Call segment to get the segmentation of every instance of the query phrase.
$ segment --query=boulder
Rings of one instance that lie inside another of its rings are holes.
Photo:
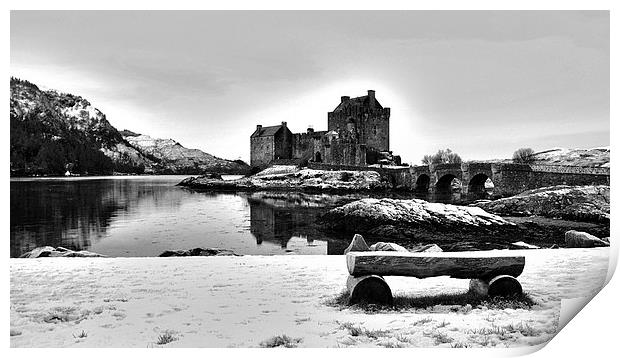
[[[53,247],[49,246],[45,246],[43,247],[37,247],[32,250],[21,255],[20,258],[32,258],[45,257],[49,257],[51,253],[51,252],[55,250]]]
[[[565,243],[567,247],[572,248],[582,248],[601,247],[610,246],[609,242],[602,240],[595,236],[588,233],[574,230],[570,230],[565,233]]]
[[[391,251],[406,252],[410,252],[407,249],[399,245],[394,243],[378,242],[370,246],[370,251]]]
[[[29,258],[52,257],[106,257],[103,255],[91,252],[85,250],[75,251],[62,247],[55,248],[50,246],[45,246],[43,247],[38,247],[20,256],[20,258]]]
[[[428,244],[424,245],[419,245],[408,250],[411,252],[443,252],[443,250],[438,245],[434,244]]]
[[[355,234],[349,246],[344,250],[344,254],[347,254],[348,252],[355,251],[370,251],[369,247],[365,241],[362,235],[356,234]]]

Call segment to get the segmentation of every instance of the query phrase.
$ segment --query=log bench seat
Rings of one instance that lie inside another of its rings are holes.
[[[391,304],[393,299],[391,291],[383,276],[403,276],[421,278],[441,276],[463,279],[470,279],[470,290],[482,295],[497,296],[508,296],[522,293],[522,287],[516,279],[523,271],[525,263],[525,257],[512,255],[507,249],[500,251],[440,252],[367,251],[351,251],[346,254],[346,263],[350,275],[347,281],[347,286],[350,296],[350,303],[358,303],[362,301],[369,303]]]

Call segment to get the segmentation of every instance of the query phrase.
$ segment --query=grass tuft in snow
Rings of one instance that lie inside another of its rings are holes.
[[[177,338],[173,333],[169,331],[165,331],[165,332],[158,336],[157,342],[155,342],[159,345],[165,345],[174,341],[178,340],[178,336]]]
[[[77,323],[86,318],[90,313],[88,310],[79,311],[78,307],[64,306],[59,307],[54,307],[43,317],[43,321],[47,323],[67,322],[74,321]]]
[[[76,338],[86,338],[88,335],[86,331],[82,330],[81,332],[77,334],[73,334],[73,337]]]
[[[377,338],[386,336],[391,331],[383,330],[370,330],[350,322],[346,322],[339,325],[341,329],[347,329],[350,335],[356,337],[360,336],[364,336],[368,337],[372,339],[377,339]]]
[[[437,345],[441,344],[452,343],[454,340],[446,334],[445,333],[436,331],[431,334],[431,337],[435,340],[435,344]]]
[[[508,297],[482,297],[472,292],[444,294],[427,296],[407,295],[394,295],[393,305],[384,305],[370,304],[363,302],[353,305],[349,305],[349,293],[345,290],[331,300],[326,301],[327,305],[342,308],[352,308],[359,309],[367,313],[372,313],[390,310],[417,309],[431,308],[435,306],[458,306],[483,307],[490,309],[529,309],[536,304],[529,294],[525,293]]]
[[[274,348],[278,347],[291,348],[295,348],[303,340],[300,338],[292,338],[286,335],[278,335],[280,336],[275,336],[268,339],[260,343],[260,347],[265,348]]]

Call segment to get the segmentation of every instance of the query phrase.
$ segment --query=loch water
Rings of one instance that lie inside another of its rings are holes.
[[[188,176],[118,176],[112,177],[26,178],[12,178],[10,184],[10,256],[16,257],[38,246],[60,246],[74,250],[86,250],[114,257],[157,256],[166,250],[184,250],[198,247],[209,248],[213,247],[230,249],[240,254],[264,255],[283,254],[341,254],[347,243],[341,238],[327,236],[318,229],[314,222],[318,215],[334,207],[361,197],[357,195],[330,195],[281,192],[277,193],[212,193],[198,192],[175,185]],[[231,180],[235,176],[223,176]]]
[[[113,257],[157,256],[167,250],[185,250],[195,248],[226,248],[245,255],[310,254],[342,254],[351,238],[322,231],[316,220],[322,214],[335,207],[368,196],[364,194],[313,194],[298,192],[200,192],[175,185],[188,176],[165,175],[161,176],[58,177],[54,178],[10,178],[10,255],[15,258],[39,246],[63,247],[74,250],[86,250]],[[223,175],[224,179],[233,179],[241,177]],[[454,200],[445,197],[441,201]]]

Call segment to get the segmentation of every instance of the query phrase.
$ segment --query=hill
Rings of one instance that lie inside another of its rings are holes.
[[[89,175],[103,175],[117,173],[146,174],[201,174],[205,172],[238,173],[246,173],[250,168],[244,162],[221,159],[196,149],[187,149],[174,140],[158,140],[129,131],[120,132],[110,124],[103,113],[82,97],[50,90],[44,91],[33,83],[11,77],[10,84],[10,166],[12,176],[45,175],[62,175],[68,171],[74,174]]]

